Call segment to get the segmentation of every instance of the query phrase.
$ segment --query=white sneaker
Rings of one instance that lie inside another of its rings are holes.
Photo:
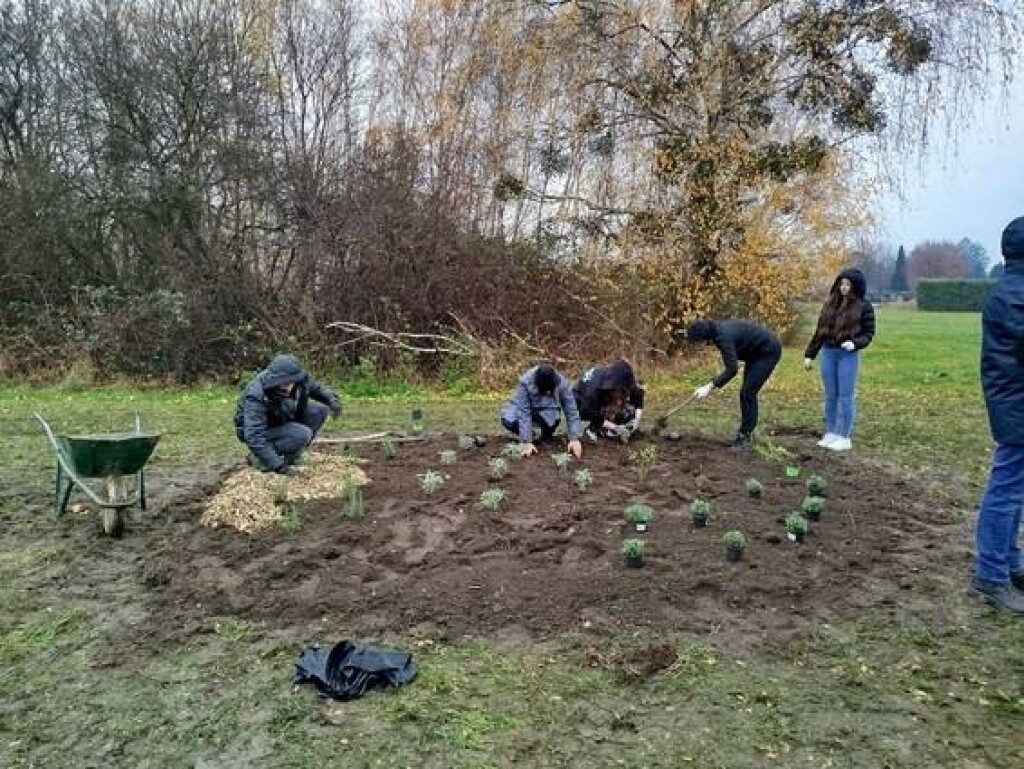
[[[849,438],[837,437],[837,439],[828,445],[827,448],[834,451],[847,451],[852,449],[852,443]]]
[[[832,443],[841,438],[837,433],[826,432],[821,439],[817,443],[818,447],[829,448]]]

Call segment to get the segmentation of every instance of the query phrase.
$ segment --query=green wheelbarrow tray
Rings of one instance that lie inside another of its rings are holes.
[[[137,414],[134,432],[107,434],[77,435],[57,434],[39,414],[35,414],[54,450],[57,461],[54,514],[57,519],[65,513],[71,490],[76,487],[103,511],[103,530],[111,536],[120,536],[123,530],[123,510],[137,504],[142,510],[146,509],[144,468],[160,439],[160,434],[144,432]],[[107,496],[101,496],[90,487],[85,479],[105,479]],[[133,476],[137,479],[133,494],[128,493],[126,479]]]

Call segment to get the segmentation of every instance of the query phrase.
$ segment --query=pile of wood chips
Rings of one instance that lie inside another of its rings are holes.
[[[202,524],[214,528],[229,526],[247,533],[256,532],[278,524],[284,511],[291,502],[319,499],[342,498],[347,487],[353,483],[360,486],[369,483],[369,477],[357,466],[352,458],[320,453],[308,452],[304,455],[307,463],[297,467],[299,474],[291,476],[259,472],[247,466],[229,476],[206,506],[201,518]]]

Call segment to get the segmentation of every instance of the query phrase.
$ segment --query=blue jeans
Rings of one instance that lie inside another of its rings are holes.
[[[269,443],[274,447],[275,451],[292,463],[310,443],[325,422],[330,412],[327,406],[316,401],[308,400],[304,414],[296,421],[291,421],[279,426],[266,429],[266,436]]]
[[[825,396],[824,420],[826,432],[849,438],[852,432],[856,414],[855,393],[859,367],[859,354],[856,350],[849,352],[837,347],[823,347],[821,351],[821,374]]]
[[[976,543],[977,547],[976,572],[978,578],[989,582],[1003,584],[1008,583],[1010,574],[1021,570],[1021,555],[1018,540],[1024,496],[1024,445],[1000,445],[996,449],[992,462],[986,490],[982,499],[976,525]]]

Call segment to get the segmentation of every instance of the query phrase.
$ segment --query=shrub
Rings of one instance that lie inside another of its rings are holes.
[[[949,312],[981,312],[988,294],[997,281],[989,280],[947,279],[921,279],[917,285],[917,299],[918,309],[924,311]]]
[[[508,461],[502,457],[493,457],[488,464],[490,478],[494,480],[501,480],[507,474],[509,467]]]
[[[446,476],[434,470],[429,470],[422,474],[418,475],[423,490],[427,493],[432,493],[441,487],[446,482]]]
[[[485,508],[491,510],[496,510],[505,499],[506,495],[505,491],[499,488],[491,488],[482,492],[480,496],[480,504]]]
[[[723,534],[723,543],[728,549],[737,550],[743,550],[746,544],[745,537],[741,531],[737,530],[729,530]]]
[[[572,456],[568,453],[560,453],[552,455],[552,459],[558,469],[563,472],[567,470],[572,460]]]
[[[582,468],[577,470],[574,476],[574,483],[581,491],[585,491],[593,482],[593,473],[588,469]]]
[[[816,496],[807,496],[803,501],[801,507],[802,512],[811,520],[817,520],[820,516],[824,509],[825,502],[823,498]]]
[[[632,502],[625,509],[625,516],[628,522],[635,524],[645,524],[649,522],[653,515],[653,511],[651,507],[643,503],[637,502]]]
[[[446,465],[450,465],[455,464],[457,456],[456,451],[452,450],[442,450],[440,453],[440,460],[442,464]]]
[[[690,511],[694,519],[706,519],[710,516],[711,506],[709,502],[698,498],[693,501],[690,506]]]
[[[748,478],[745,483],[745,491],[752,497],[760,497],[763,492],[763,485],[757,478]]]
[[[805,518],[800,512],[792,512],[786,516],[785,521],[786,530],[790,533],[796,535],[803,535],[807,530],[808,526]]]
[[[621,551],[624,556],[628,558],[636,558],[643,557],[646,545],[644,540],[635,539],[628,539],[623,541]]]
[[[458,449],[467,450],[473,448],[475,445],[475,441],[473,437],[469,435],[460,435],[457,440]]]
[[[807,479],[806,486],[808,492],[811,496],[822,497],[825,493],[827,488],[827,484],[825,480],[821,475],[813,474]]]

